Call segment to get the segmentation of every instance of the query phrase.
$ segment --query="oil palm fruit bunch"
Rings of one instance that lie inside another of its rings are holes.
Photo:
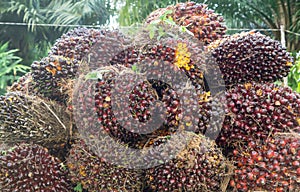
[[[124,126],[118,122],[114,112],[119,110],[113,110],[112,107],[113,94],[111,93],[114,86],[114,81],[118,74],[120,68],[110,66],[108,67],[102,67],[97,70],[84,75],[83,74],[79,77],[75,83],[72,102],[74,111],[74,118],[80,134],[88,137],[91,135],[99,135],[99,132],[105,131],[107,135],[108,134],[114,138],[121,139],[125,142],[136,141],[141,139],[140,134],[128,131]],[[121,103],[118,97],[115,103]],[[125,109],[129,108],[127,105]],[[124,108],[121,111],[125,111]]]
[[[0,187],[1,191],[5,192],[20,191],[61,191],[66,192],[71,191],[67,176],[68,172],[62,163],[58,158],[54,157],[49,154],[47,149],[40,146],[36,145],[21,144],[21,145],[16,146],[11,149],[0,155]]]
[[[194,135],[181,151],[175,157],[175,158],[165,163],[146,170],[146,177],[147,191],[225,191],[227,185],[225,181],[226,176],[230,173],[230,165],[220,151],[213,142],[202,136],[198,135]],[[180,141],[172,146],[175,147]],[[164,142],[162,141],[158,143]]]
[[[252,141],[242,148],[233,151],[232,158],[236,163],[236,167],[233,178],[230,182],[230,186],[234,188],[235,190],[243,192],[252,191],[276,191],[280,192],[289,191],[300,191],[300,142],[299,135],[289,136],[279,136],[275,138],[269,138],[263,141]]]
[[[41,61],[35,61],[31,66],[32,71],[31,74],[39,93],[48,98],[59,101],[63,103],[69,103],[71,102],[67,92],[72,92],[73,86],[72,82],[79,74],[88,71],[113,64],[128,61],[129,53],[125,53],[125,44],[127,45],[130,41],[120,32],[116,30],[111,31],[109,30],[100,30],[81,28],[77,28],[65,34],[55,43],[50,52],[48,57],[43,58]],[[121,60],[115,59],[117,54],[122,56]]]
[[[111,63],[126,63],[127,54],[124,50],[126,49],[121,45],[126,44],[126,45],[131,41],[124,34],[117,30],[101,30],[82,28],[76,28],[62,35],[55,43],[49,52],[49,56],[56,55],[64,57],[73,60],[76,62],[84,60],[86,62],[87,62],[90,69],[96,69],[99,67],[106,66]],[[117,55],[122,55],[124,60],[120,61],[114,58]]]
[[[81,61],[83,60],[88,63],[89,69],[96,69],[99,67],[106,66],[110,64],[121,63],[125,64],[130,59],[131,53],[124,51],[126,50],[122,45],[128,45],[131,40],[118,30],[101,30],[82,28],[77,28],[70,31],[57,40],[49,52],[49,56],[54,55],[62,56],[68,58],[72,60]],[[116,55],[122,55],[122,57],[118,57],[123,59],[121,60],[116,59]]]
[[[51,101],[45,100],[35,96],[31,96],[20,92],[8,92],[7,94],[0,97],[0,139],[7,144],[14,144],[24,142],[30,142],[39,144],[52,150],[63,148],[68,141],[70,130],[70,120],[69,115],[65,112],[65,108]]]
[[[223,22],[223,17],[217,14],[212,10],[208,9],[206,4],[200,4],[193,2],[187,2],[185,3],[179,3],[174,6],[170,6],[164,9],[157,10],[150,14],[146,20],[146,23],[150,23],[155,20],[159,20],[161,16],[166,15],[167,18],[171,18],[176,24],[180,26],[184,26],[190,31],[194,34],[194,36],[206,45],[217,39],[221,38],[225,35],[226,27]]]
[[[81,184],[82,188],[87,190],[91,192],[102,191],[141,191],[142,187],[142,181],[143,179],[140,171],[121,167],[113,164],[105,159],[100,157],[95,154],[86,146],[82,140],[72,146],[69,157],[67,159],[67,165],[70,171],[69,175],[72,182],[76,185]],[[109,150],[111,145],[108,141],[105,146],[101,146],[101,148],[107,148],[107,153],[112,153],[114,152]],[[125,151],[119,151],[119,153],[125,153]],[[118,155],[116,153],[116,158]]]
[[[172,89],[167,86],[163,88],[160,84],[160,90],[154,88],[159,83],[155,81],[148,81],[128,68],[121,66],[111,66],[109,67],[103,67],[96,72],[100,78],[96,82],[84,76],[81,81],[75,89],[74,95],[75,111],[75,118],[80,120],[78,126],[82,128],[85,127],[91,131],[95,130],[97,135],[96,122],[100,123],[103,130],[107,132],[113,137],[133,146],[141,142],[146,141],[150,137],[156,137],[163,133],[166,134],[177,129],[179,110],[178,111],[179,101],[178,96]],[[165,120],[160,116],[164,116],[164,109],[167,114]],[[137,84],[135,81],[139,79],[144,79]],[[151,118],[151,114],[155,114],[155,118]],[[128,102],[125,101],[128,96]]]
[[[140,62],[136,66],[141,68],[141,63],[149,64],[145,68],[148,70],[139,70],[143,72],[161,74],[161,76],[168,76],[165,71],[170,71],[174,72],[179,70],[188,78],[197,95],[199,103],[195,105],[198,106],[200,111],[196,112],[192,111],[190,106],[191,113],[199,114],[199,119],[198,128],[193,128],[193,132],[201,132],[203,133],[207,130],[218,130],[221,128],[212,127],[208,128],[208,124],[212,118],[216,119],[214,114],[210,114],[212,108],[216,103],[212,104],[213,100],[210,95],[215,95],[220,92],[215,87],[224,87],[223,83],[219,81],[221,79],[209,79],[209,84],[207,81],[206,74],[215,77],[220,77],[221,73],[216,73],[218,67],[214,59],[205,54],[206,52],[197,39],[180,30],[177,26],[170,25],[166,23],[159,23],[155,26],[162,31],[158,33],[154,33],[154,37],[149,36],[149,28],[143,29],[136,35],[135,41],[135,45],[141,48],[138,61]],[[155,67],[159,66],[161,59],[168,65],[174,67],[167,70],[162,67],[156,67],[163,70],[154,71]],[[186,99],[181,95],[182,100],[189,100],[188,95]],[[169,77],[173,78],[172,73]],[[178,37],[175,40],[174,36]],[[160,35],[161,32],[164,35]]]
[[[77,60],[72,60],[65,57],[52,55],[44,58],[40,61],[35,61],[31,66],[32,73],[31,71],[32,78],[35,84],[37,91],[45,97],[50,98],[48,99],[56,100],[60,102],[65,103],[67,99],[67,94],[65,93],[71,89],[67,87],[69,81],[75,78],[80,64]]]
[[[82,60],[82,58],[88,54],[92,46],[97,42],[99,38],[105,32],[98,30],[94,29],[82,28],[76,28],[62,35],[59,39],[57,39],[50,51],[49,56],[53,55],[57,55],[61,56],[66,57],[73,60],[74,59],[78,61]]]
[[[250,32],[244,32],[225,38],[209,46],[213,49],[212,54],[216,61],[222,73],[222,75],[227,87],[242,83],[255,81],[258,82],[273,82],[281,79],[287,75],[293,63],[293,59],[283,46],[277,41],[257,32],[252,31]]]
[[[232,145],[236,146],[237,143],[249,142],[252,140],[264,140],[276,133],[291,132],[295,132],[299,133],[300,129],[300,95],[290,89],[291,88],[278,86],[270,83],[263,84],[251,83],[253,84],[248,83],[243,85],[238,85],[232,89],[226,92],[227,110],[222,129],[216,142],[221,146],[225,148]]]

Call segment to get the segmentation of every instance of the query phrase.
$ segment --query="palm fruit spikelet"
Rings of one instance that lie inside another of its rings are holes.
[[[209,46],[212,50],[212,54],[215,58],[218,65],[222,73],[224,81],[228,87],[242,83],[255,81],[256,82],[273,82],[281,79],[287,75],[293,63],[293,59],[283,46],[277,41],[257,32],[252,31],[250,32],[243,32],[223,39]]]
[[[38,91],[40,93],[44,96],[50,99],[62,102],[66,102],[66,93],[69,89],[65,86],[67,86],[69,81],[75,78],[80,64],[75,60],[71,60],[67,58],[60,56],[56,56],[52,55],[44,58],[40,61],[35,61],[31,66],[32,72],[31,72],[33,80]]]
[[[263,140],[277,133],[290,132],[300,132],[300,95],[290,89],[291,88],[278,86],[268,83],[264,84],[248,83],[244,85],[238,85],[234,88],[226,92],[227,108],[227,112],[221,132],[218,137],[217,142],[220,146],[225,147],[238,144],[236,143],[246,143],[254,139],[259,139]]]
[[[67,159],[67,165],[70,171],[70,178],[72,182],[76,185],[81,184],[83,189],[85,189],[91,192],[102,191],[131,191],[141,191],[142,187],[142,176],[140,171],[121,167],[117,165],[112,164],[105,159],[100,157],[95,154],[86,146],[82,140],[72,146],[69,157]],[[103,148],[107,148],[110,154],[114,151],[109,151],[110,147],[110,143],[107,143],[106,146],[100,146]],[[119,151],[121,153],[125,151]]]
[[[225,191],[227,186],[229,177],[227,177],[231,172],[232,166],[225,158],[213,142],[202,136],[194,134],[188,144],[183,147],[181,152],[176,155],[175,158],[165,163],[146,170],[146,183],[148,187],[148,191]],[[180,144],[180,141],[175,144],[175,143],[168,145],[175,147]],[[158,147],[165,141],[157,141]]]
[[[207,9],[207,5],[203,4],[198,4],[194,2],[187,2],[185,3],[179,3],[174,6],[170,6],[164,9],[157,10],[150,14],[146,20],[146,23],[151,23],[152,21],[160,19],[159,17],[165,14],[167,14],[166,16],[173,19],[176,24],[182,26],[186,26],[186,28],[194,34],[194,36],[206,45],[217,39],[221,38],[225,35],[226,27],[223,23],[223,17],[213,12],[213,10]]]
[[[38,145],[32,145],[23,144],[14,147],[0,156],[0,187],[1,191],[5,192],[20,191],[58,191],[67,192],[71,190],[69,184],[67,177],[67,172],[65,168],[59,159],[52,156],[48,153],[47,149],[42,147]]]
[[[24,142],[32,142],[41,145],[50,149],[59,149],[64,147],[69,137],[70,129],[70,121],[69,115],[65,112],[65,108],[53,102],[45,100],[35,96],[26,95],[19,92],[10,92],[5,95],[0,97],[0,140],[8,144],[14,144]]]
[[[300,140],[299,135],[282,135],[275,138],[269,138],[262,142],[257,140],[249,142],[248,145],[233,151],[232,158],[236,163],[236,167],[233,178],[230,182],[231,187],[235,190],[243,192],[252,191],[275,191],[279,192],[290,191],[300,191]]]

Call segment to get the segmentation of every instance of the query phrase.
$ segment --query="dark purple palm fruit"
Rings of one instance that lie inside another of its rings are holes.
[[[67,165],[70,171],[69,175],[73,184],[81,184],[83,189],[90,191],[141,191],[142,189],[143,181],[142,174],[140,170],[135,170],[121,167],[117,165],[113,164],[109,161],[105,159],[98,156],[85,145],[83,141],[80,141],[73,145],[68,158],[67,159]],[[103,148],[107,148],[107,152],[113,153],[113,150],[109,151],[111,146],[108,142],[106,146],[100,146]],[[120,151],[120,153],[125,153],[125,151]]]
[[[166,16],[173,19],[176,24],[180,26],[184,26],[190,31],[194,34],[194,36],[206,45],[210,43],[215,40],[222,38],[225,34],[226,30],[224,23],[223,17],[215,13],[214,11],[207,8],[207,5],[203,4],[199,4],[194,2],[188,2],[184,3],[179,3],[174,6],[170,6],[164,9],[160,9],[153,12],[149,16],[146,20],[146,23],[150,23],[155,20],[159,20],[162,15],[166,14]]]
[[[221,132],[217,140],[218,145],[224,148],[231,146],[235,147],[240,143],[246,143],[256,139],[260,140],[264,140],[276,133],[293,132],[300,132],[300,95],[290,89],[291,88],[278,86],[269,83],[263,84],[249,83],[244,85],[238,85],[226,93],[227,107],[227,112]]]
[[[12,148],[4,153],[0,154],[0,188],[2,192],[23,191],[63,191],[67,192],[71,190],[69,182],[67,176],[68,172],[66,168],[63,164],[58,158],[54,157],[49,154],[47,149],[40,146],[36,145],[21,144]]]
[[[233,177],[230,182],[230,186],[236,191],[246,192],[249,191],[275,191],[279,192],[290,191],[300,191],[300,142],[299,135],[286,136],[288,135],[274,138],[269,138],[261,142],[257,140],[249,142],[247,145],[233,151],[231,158],[235,162],[236,166]]]
[[[8,92],[7,94],[0,97],[0,140],[8,144],[12,145],[23,142],[28,142],[38,144],[48,148],[52,152],[56,152],[64,149],[69,139],[71,131],[71,120],[69,114],[66,112],[64,107],[52,101],[47,100],[34,96],[29,95],[19,92]]]
[[[73,60],[74,59],[78,61],[81,61],[83,57],[87,55],[89,52],[91,48],[98,40],[100,36],[104,34],[104,31],[96,30],[97,29],[80,28],[76,28],[62,35],[59,39],[57,39],[50,51],[49,56],[53,55],[57,55],[68,58]]]
[[[273,82],[281,79],[287,75],[293,63],[293,58],[279,42],[257,32],[250,31],[252,32],[243,32],[224,39],[215,46],[211,45],[212,53],[221,71],[227,87],[248,82]],[[213,47],[217,47],[214,50]]]
[[[225,177],[230,174],[229,169],[230,165],[220,151],[213,142],[200,135],[193,135],[187,145],[184,145],[180,153],[176,154],[174,158],[165,163],[146,170],[146,179],[147,191],[224,191],[227,185]],[[175,148],[182,142],[174,140],[175,143],[167,143],[168,147]],[[167,142],[164,140],[160,140],[154,143],[159,148],[161,144]]]

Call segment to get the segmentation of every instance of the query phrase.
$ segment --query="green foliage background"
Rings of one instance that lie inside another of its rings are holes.
[[[293,90],[298,92],[299,94],[300,92],[300,50],[296,57],[296,60],[294,65],[291,69],[291,70],[288,76],[288,84]]]
[[[22,75],[28,71],[29,71],[30,67],[21,64],[22,60],[23,59],[15,55],[18,51],[17,49],[9,50],[8,51],[8,47],[9,43],[5,43],[1,45],[0,46],[0,94],[2,94],[6,92],[6,88],[8,84],[11,84],[16,80]]]
[[[29,66],[33,60],[38,60],[46,55],[50,46],[54,43],[54,41],[64,33],[73,28],[66,25],[79,25],[85,24],[90,25],[100,25],[106,23],[111,13],[110,5],[109,1],[105,0],[56,0],[0,0],[0,22],[6,22],[25,23],[29,24],[28,26],[8,25],[1,25],[0,30],[0,41],[5,42],[10,42],[9,48],[20,50],[17,54],[19,56],[23,59],[23,63]],[[37,26],[34,24],[55,24],[64,25],[66,26]]]

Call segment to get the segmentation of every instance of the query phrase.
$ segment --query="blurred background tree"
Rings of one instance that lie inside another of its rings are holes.
[[[15,55],[18,51],[17,49],[9,50],[8,51],[8,47],[9,43],[3,43],[5,44],[0,44],[0,91],[0,95],[5,93],[6,92],[6,88],[8,84],[11,84],[16,80],[23,74],[29,71],[30,67],[21,64],[22,60],[23,59]]]
[[[2,0],[0,3],[0,22],[26,23],[30,25],[21,26],[17,25],[2,25],[0,29],[0,42],[10,42],[9,49],[17,49],[20,51],[16,54],[21,57],[25,65],[30,65],[34,59],[35,60],[45,56],[51,44],[65,32],[69,30],[73,27],[61,26],[62,25],[78,25],[82,24],[93,25],[98,25],[105,24],[110,14],[110,9],[108,1],[104,0],[78,0],[80,1],[72,0],[28,0]],[[35,26],[35,24],[55,24],[60,25],[55,27],[47,26]]]

